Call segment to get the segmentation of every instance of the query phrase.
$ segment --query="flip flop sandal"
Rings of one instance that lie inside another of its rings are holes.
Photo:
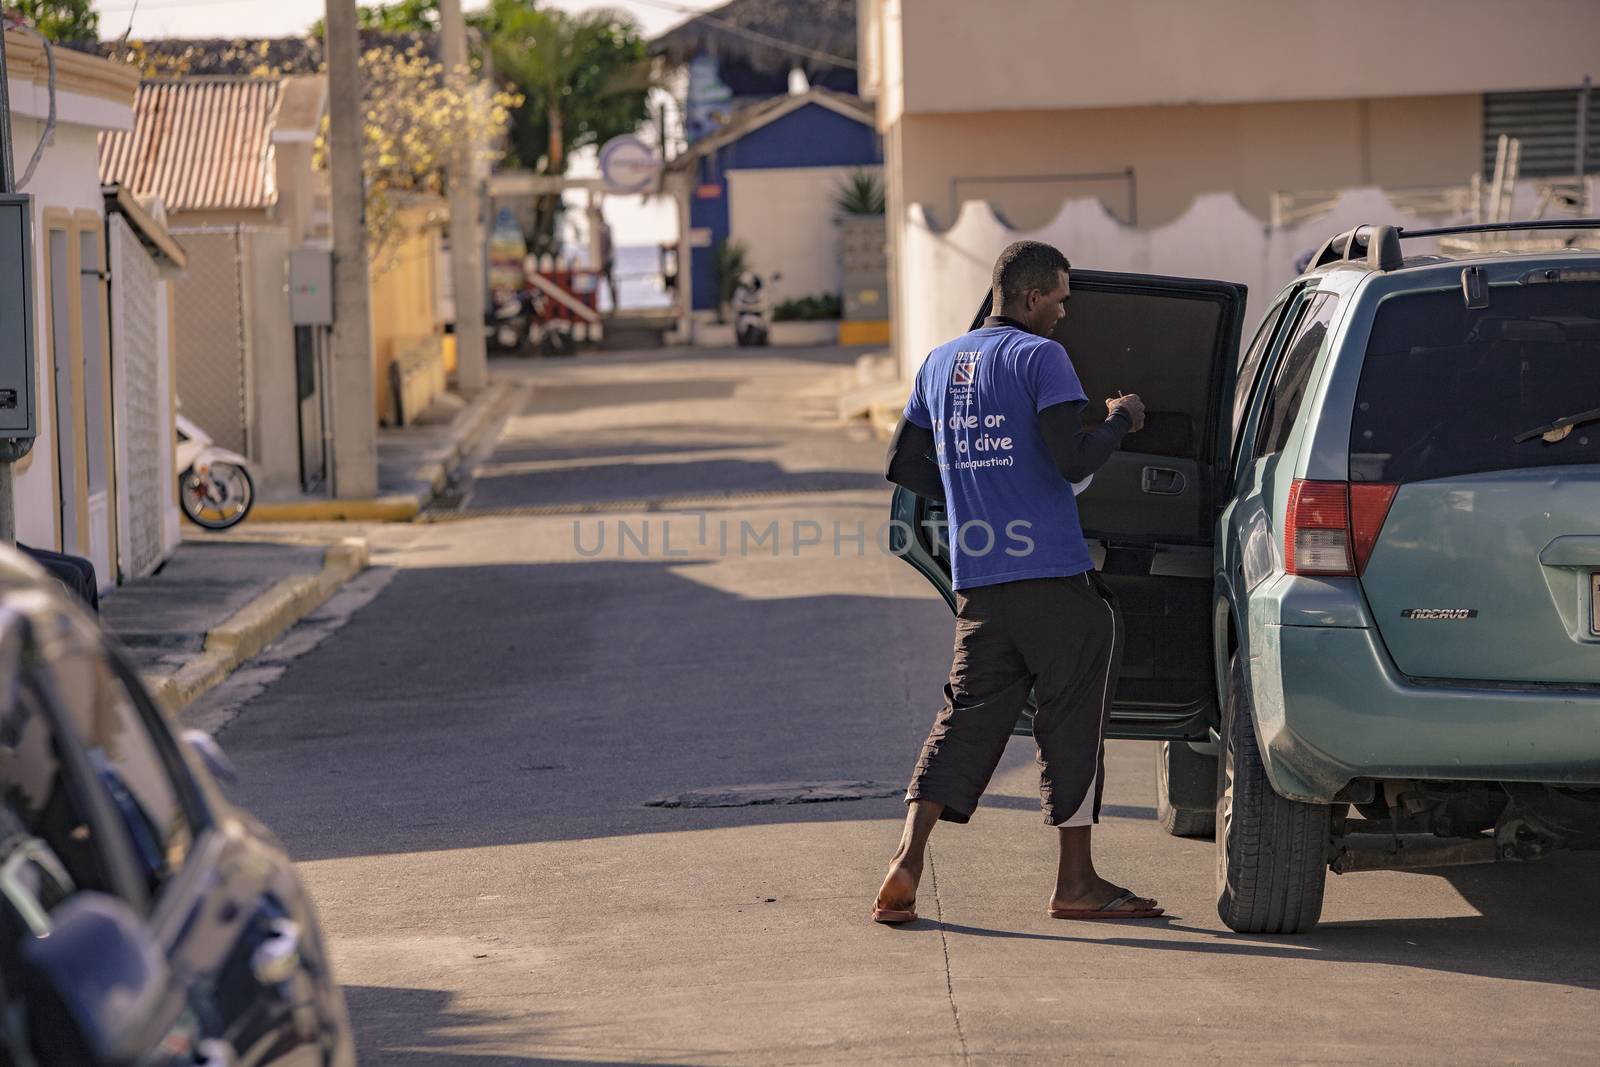
[[[894,925],[912,922],[917,920],[918,916],[914,909],[891,909],[875,907],[871,913],[872,921],[880,923]]]
[[[1143,900],[1130,890],[1124,890],[1121,894],[1097,908],[1050,908],[1049,912],[1050,918],[1073,920],[1110,920],[1155,918],[1164,914],[1164,909],[1157,906],[1152,906],[1137,908],[1120,908],[1129,901]]]

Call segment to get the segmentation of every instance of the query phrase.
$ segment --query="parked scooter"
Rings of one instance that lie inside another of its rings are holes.
[[[770,331],[764,286],[760,276],[751,271],[745,271],[740,276],[732,295],[731,304],[734,315],[735,336],[737,344],[742,347],[767,345]],[[781,280],[781,274],[772,274],[772,281]]]
[[[217,446],[205,431],[183,415],[178,413],[176,420],[178,435],[175,453],[180,505],[189,519],[201,527],[212,530],[227,530],[244,519],[253,505],[254,487],[247,460],[243,456]]]
[[[496,351],[525,356],[540,354],[547,356],[573,355],[576,350],[570,323],[550,314],[550,301],[543,294],[531,289],[502,292],[495,295],[487,332],[490,342]]]

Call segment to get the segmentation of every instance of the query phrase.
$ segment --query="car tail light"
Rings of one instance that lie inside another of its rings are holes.
[[[1342,482],[1297,480],[1292,483],[1287,507],[1284,550],[1286,571],[1297,575],[1355,576],[1363,571],[1381,530],[1398,486],[1389,484],[1350,484]]]
[[[1399,486],[1395,484],[1373,483],[1356,483],[1350,485],[1350,516],[1353,552],[1357,576],[1363,573],[1377,541]]]
[[[1349,499],[1347,483],[1297,480],[1292,483],[1288,501],[1285,537],[1285,566],[1288,573],[1308,575],[1353,575],[1349,530]]]

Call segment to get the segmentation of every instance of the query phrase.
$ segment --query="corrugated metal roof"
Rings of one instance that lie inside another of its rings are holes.
[[[266,208],[277,202],[272,134],[280,101],[280,78],[193,77],[142,82],[135,100],[133,130],[101,132],[99,139],[99,167],[101,183],[118,183],[139,197],[158,196],[169,211]]]

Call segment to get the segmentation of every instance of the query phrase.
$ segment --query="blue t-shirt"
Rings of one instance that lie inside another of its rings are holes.
[[[1062,402],[1086,402],[1087,397],[1064,348],[1057,341],[1002,323],[990,324],[932,350],[922,365],[904,415],[908,421],[933,431],[938,462],[946,495],[954,589],[965,589],[1025,579],[1073,576],[1093,569],[1083,536],[1073,490],[1052,460],[1038,426],[1037,412]]]

